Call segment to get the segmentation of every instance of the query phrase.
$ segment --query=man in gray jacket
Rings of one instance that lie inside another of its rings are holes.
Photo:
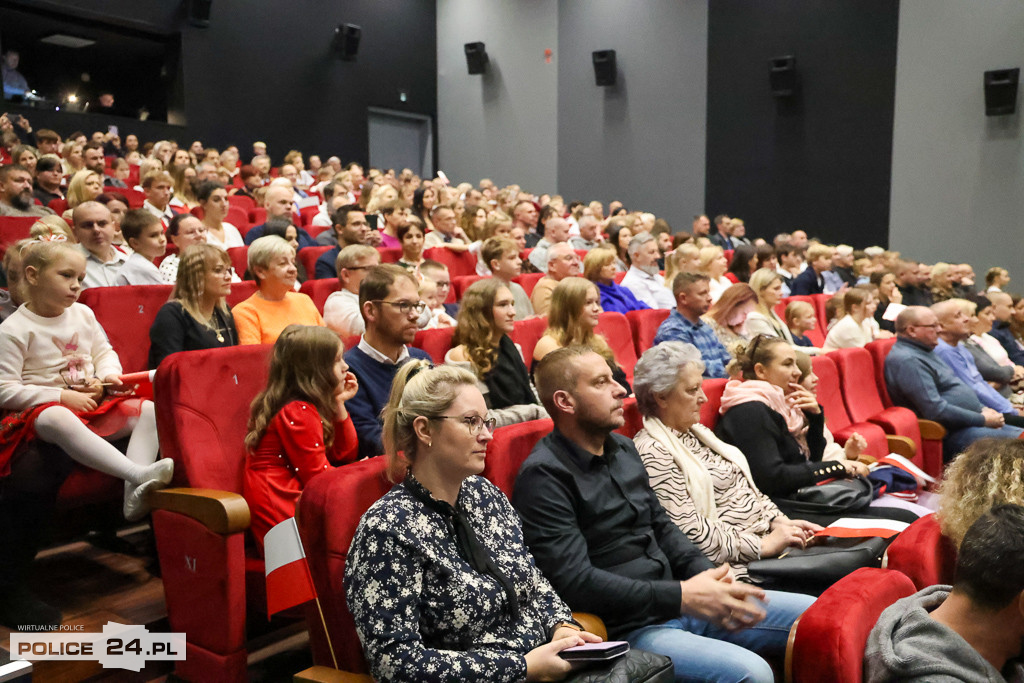
[[[870,683],[883,683],[891,681],[948,681],[997,682],[1022,680],[1022,669],[1019,662],[1024,636],[1024,507],[1003,503],[983,514],[968,530],[959,550],[954,586],[931,586],[897,602],[883,612],[869,637],[864,660],[864,680]]]

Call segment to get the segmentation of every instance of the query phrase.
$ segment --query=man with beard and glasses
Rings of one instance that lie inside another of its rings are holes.
[[[620,285],[631,291],[637,299],[653,309],[672,309],[677,306],[671,291],[665,286],[664,278],[659,272],[658,261],[660,254],[656,237],[648,233],[640,233],[629,242],[628,249],[631,265]]]
[[[35,203],[32,177],[28,170],[19,165],[0,166],[0,216],[23,217],[37,217],[54,214],[53,210]]]

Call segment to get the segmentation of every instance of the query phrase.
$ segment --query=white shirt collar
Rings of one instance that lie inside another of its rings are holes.
[[[397,361],[393,360],[373,347],[365,340],[365,336],[361,336],[357,347],[371,358],[380,363],[395,365],[400,365],[406,361],[410,356],[407,345],[403,345]]]

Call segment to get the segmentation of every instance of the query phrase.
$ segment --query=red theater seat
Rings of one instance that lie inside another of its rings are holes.
[[[885,555],[885,566],[889,569],[901,572],[909,577],[918,590],[938,584],[953,584],[957,553],[951,541],[943,535],[935,515],[931,514],[920,518],[914,522],[898,536],[888,548]]]
[[[177,663],[176,674],[188,681],[246,681],[246,614],[265,614],[265,584],[262,559],[246,555],[244,535],[250,521],[249,508],[241,495],[245,458],[244,439],[251,401],[266,384],[271,345],[258,345],[172,354],[159,367],[154,382],[157,419],[162,455],[175,460],[175,485],[189,488],[169,488],[153,496],[153,526],[161,568],[169,623],[172,631],[188,633],[186,659]]]
[[[875,340],[869,343],[864,347],[871,355],[873,362],[876,385],[879,389],[879,393],[885,406],[889,407],[894,406],[888,393],[884,373],[884,366],[885,360],[896,340],[895,338]]]
[[[443,247],[434,247],[424,251],[424,258],[434,260],[447,266],[451,277],[467,276],[476,274],[477,255],[469,251],[456,251]]]
[[[0,217],[0,258],[2,258],[8,247],[18,241],[29,237],[31,227],[38,219],[34,217]]]
[[[243,237],[251,225],[248,218],[248,212],[244,209],[238,206],[233,205],[229,205],[227,214],[225,218],[226,222],[231,224],[240,231]]]
[[[325,303],[330,294],[340,290],[340,284],[337,278],[327,278],[325,279],[316,279],[308,280],[300,286],[300,292],[309,296],[313,301],[322,316]]]
[[[594,331],[603,335],[611,348],[617,363],[625,373],[628,381],[632,386],[634,375],[634,370],[637,360],[637,356],[631,329],[625,315],[615,312],[600,313],[598,324]]]
[[[825,681],[832,683],[862,683],[863,658],[868,636],[883,611],[893,603],[916,592],[913,584],[903,573],[877,568],[861,568],[843,578],[823,593],[794,624],[791,630],[786,657],[786,680],[801,683]]]
[[[300,215],[301,227],[305,227],[309,226],[313,218],[319,213],[320,209],[319,205],[302,207],[300,210]]]
[[[226,249],[234,269],[239,278],[244,278],[248,268],[247,258],[248,246],[243,246]]]
[[[866,422],[853,423],[850,419],[843,402],[839,374],[834,362],[826,355],[813,357],[812,362],[813,370],[818,379],[817,398],[823,409],[826,419],[826,424],[838,443],[843,444],[854,433],[859,433],[868,443],[863,453],[878,458],[886,457],[891,451],[885,432],[877,425]],[[900,447],[904,449],[904,454],[913,447],[912,443],[906,444],[901,441]],[[913,457],[911,451],[907,457]],[[900,437],[892,437],[898,441]]]
[[[512,280],[519,284],[524,290],[528,296],[532,296],[533,289],[537,282],[544,277],[544,273],[529,273],[518,276]]]
[[[542,419],[506,426],[495,430],[493,439],[488,446],[487,458],[483,475],[509,496],[512,496],[513,486],[520,467],[539,440],[552,432],[553,424],[551,419]]]
[[[710,429],[714,429],[719,418],[719,413],[723,393],[728,380],[723,378],[703,379],[702,388],[707,398],[707,402],[701,406],[700,417],[700,423]]]
[[[301,249],[297,254],[297,258],[305,270],[307,278],[315,278],[315,265],[320,256],[334,248],[329,246],[312,246]]]
[[[667,309],[647,309],[627,312],[625,315],[628,321],[632,331],[636,353],[638,358],[647,350],[652,347],[659,326],[669,315],[671,311]]]
[[[802,301],[811,305],[815,310],[815,318],[818,326],[813,330],[808,330],[805,334],[811,341],[815,347],[820,348],[824,347],[824,341],[826,336],[827,324],[825,323],[824,310],[820,312],[816,301],[812,296],[806,295],[798,295],[785,298],[772,309],[785,324],[785,309],[791,303],[797,301]]]
[[[249,280],[231,284],[231,292],[226,299],[226,303],[230,308],[247,299],[253,295],[258,289],[257,283],[253,280]]]
[[[455,328],[444,328],[421,330],[417,333],[412,345],[427,352],[435,364],[440,364],[444,362],[445,356],[452,346],[452,339],[454,334]]]
[[[228,201],[231,206],[240,208],[248,213],[252,209],[256,208],[254,200],[246,195],[235,194],[227,196]]]
[[[396,263],[402,258],[402,252],[401,248],[394,248],[376,247],[381,257],[381,263]]]
[[[476,282],[484,278],[478,275],[466,275],[462,276],[452,277],[452,286],[451,290],[454,294],[456,301],[461,301],[467,289]]]
[[[528,368],[532,367],[533,359],[533,355],[536,344],[543,335],[547,327],[547,318],[528,318],[530,319],[516,321],[514,324],[514,330],[510,336],[513,341],[521,347],[524,360]]]
[[[114,287],[93,287],[82,291],[79,301],[92,309],[118,355],[124,373],[139,372],[147,369],[149,346],[149,330],[159,310],[168,300],[172,289],[172,285],[139,285]]]

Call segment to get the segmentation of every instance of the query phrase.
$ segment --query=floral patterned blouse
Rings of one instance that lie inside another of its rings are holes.
[[[366,512],[357,529],[348,556],[345,578],[346,597],[372,674],[379,682],[510,682],[526,680],[525,653],[547,642],[553,627],[572,618],[568,608],[536,566],[523,539],[519,518],[503,493],[483,477],[468,477],[463,483],[456,503],[495,565],[511,582],[519,602],[520,620],[512,620],[505,590],[493,576],[479,573],[458,553],[451,521],[415,498],[407,487],[424,487],[410,474]]]

